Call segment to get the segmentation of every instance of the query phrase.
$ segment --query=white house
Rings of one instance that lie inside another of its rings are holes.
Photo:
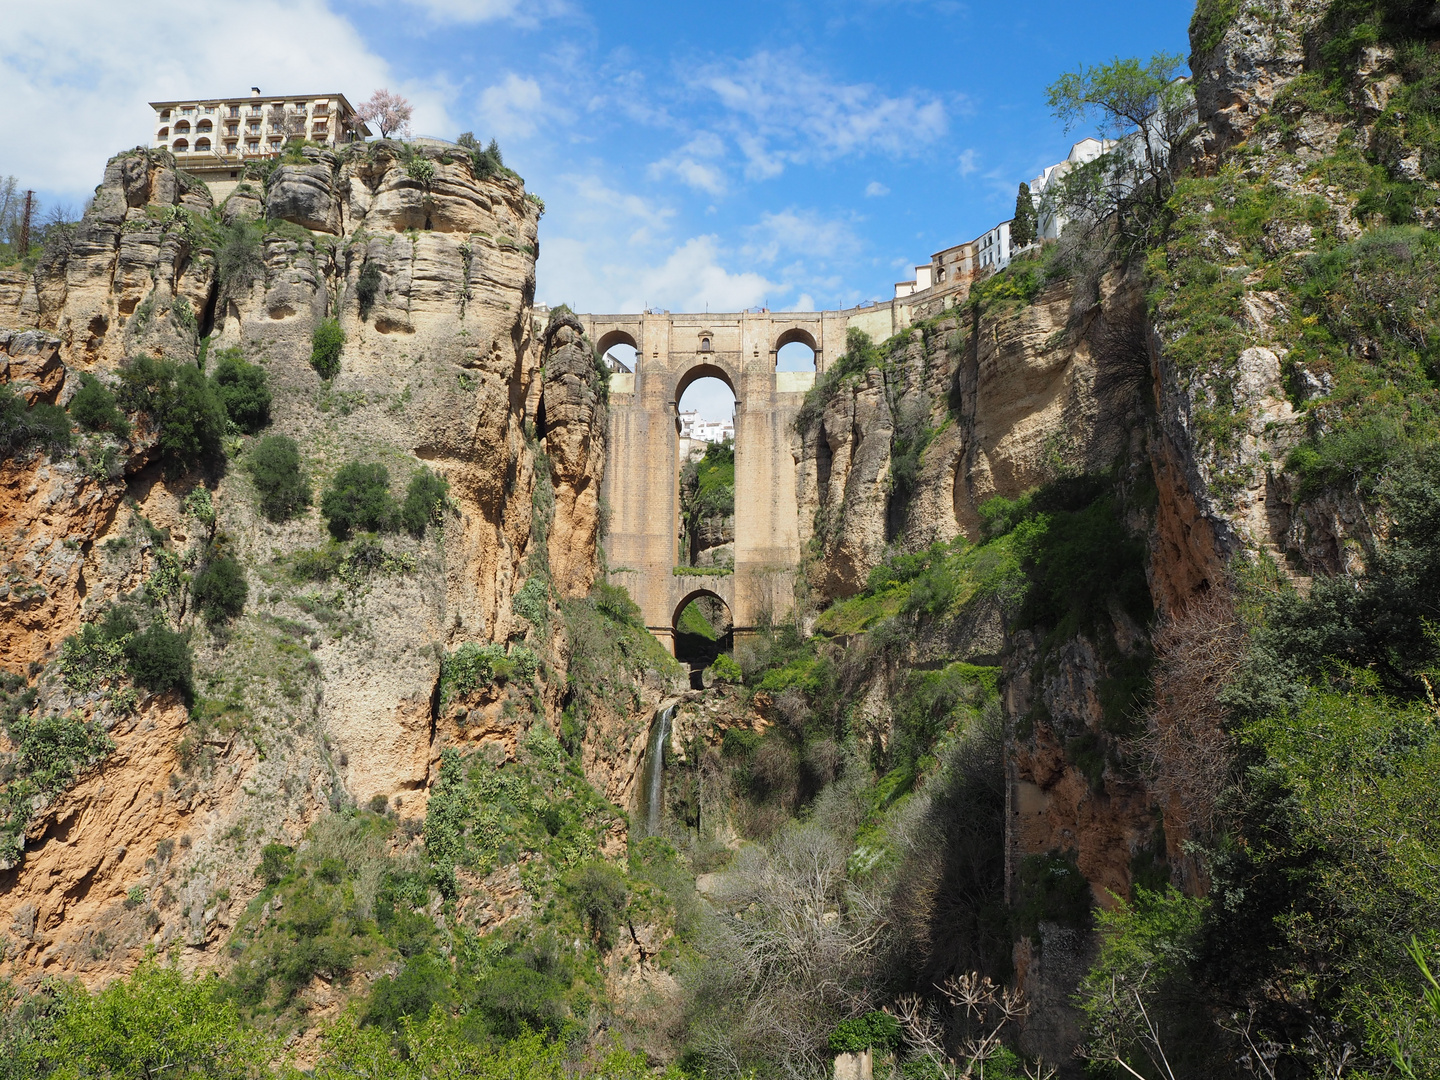
[[[1058,239],[1067,221],[1063,214],[1054,206],[1054,192],[1049,190],[1077,166],[1093,162],[1116,146],[1116,141],[1092,137],[1088,137],[1075,143],[1066,159],[1047,168],[1029,183],[1032,197],[1036,205],[1037,217],[1036,237],[1039,241]],[[1047,191],[1052,195],[1046,199]]]

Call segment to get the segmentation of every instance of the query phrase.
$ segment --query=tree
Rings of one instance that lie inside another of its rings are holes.
[[[400,513],[400,522],[406,530],[417,536],[421,535],[429,523],[439,520],[445,506],[448,492],[448,483],[427,468],[423,467],[412,476]]]
[[[329,380],[339,373],[341,353],[346,339],[345,334],[337,319],[332,318],[323,320],[314,330],[312,336],[312,344],[311,365],[323,379]]]
[[[233,557],[222,555],[209,561],[196,579],[193,588],[193,597],[196,606],[213,627],[238,616],[243,610],[248,594],[248,584],[243,570]]]
[[[301,470],[301,459],[298,446],[291,437],[280,435],[270,435],[259,440],[246,459],[245,465],[260,497],[260,509],[269,520],[283,522],[310,505],[311,495],[310,483]]]
[[[1171,194],[1179,151],[1194,130],[1194,96],[1187,82],[1176,78],[1183,62],[1180,56],[1161,52],[1145,63],[1134,57],[1066,73],[1048,88],[1048,101],[1054,113],[1069,130],[1084,122],[1095,121],[1099,135],[1115,144],[1097,160],[1072,170],[1046,193],[1047,201],[1058,205],[1068,219],[1085,223],[1090,229],[1113,220],[1121,236],[1129,240],[1128,248],[1143,240]]]
[[[322,498],[321,511],[326,518],[330,532],[338,540],[345,540],[353,529],[376,531],[392,528],[396,517],[395,501],[389,492],[389,475],[385,465],[378,463],[370,464],[351,462],[340,469]]]
[[[73,419],[83,428],[94,431],[108,430],[123,438],[129,435],[130,425],[118,407],[114,394],[93,374],[83,372],[80,376],[81,386],[67,407]]]
[[[212,378],[229,419],[246,434],[254,434],[268,423],[271,398],[266,370],[243,359],[240,348],[232,348],[221,352]]]
[[[257,1028],[242,1023],[235,1005],[220,995],[218,981],[211,978],[189,978],[174,967],[162,966],[153,957],[146,959],[130,978],[117,980],[93,997],[80,987],[66,991],[68,1006],[55,1024],[54,1060],[61,1066],[58,1075],[103,1076],[118,1080],[147,1080],[170,1076],[257,1077],[269,1073],[268,1062],[275,1049]]]
[[[1033,198],[1028,183],[1021,182],[1018,190],[1015,211],[1010,230],[1012,246],[1018,248],[1027,246],[1036,239],[1037,216]]]
[[[410,121],[414,107],[403,97],[382,88],[375,91],[369,100],[357,108],[356,114],[359,119],[378,128],[382,138],[388,138],[392,135],[404,136],[410,134]]]

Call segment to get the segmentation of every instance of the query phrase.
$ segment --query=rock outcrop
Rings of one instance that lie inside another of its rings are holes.
[[[383,462],[399,490],[423,464],[448,481],[448,506],[423,538],[386,538],[390,569],[307,587],[284,569],[297,553],[325,543],[317,510],[280,525],[258,514],[243,467],[167,480],[141,437],[84,436],[72,455],[21,454],[0,464],[0,533],[6,565],[0,667],[51,686],[35,707],[103,715],[104,689],[80,703],[66,698],[56,662],[61,641],[116,600],[158,595],[195,642],[197,693],[212,704],[190,716],[173,702],[141,695],[134,717],[113,729],[117,749],[86,780],[53,800],[31,826],[24,859],[0,887],[0,921],[24,929],[4,969],[25,980],[41,972],[97,978],[133,966],[148,943],[185,945],[188,963],[203,964],[230,912],[251,893],[258,848],[275,839],[293,842],[323,810],[378,799],[420,816],[442,745],[514,744],[525,726],[500,699],[462,725],[438,710],[441,657],[466,642],[501,642],[533,632],[510,601],[536,565],[536,457],[525,428],[540,422],[556,502],[547,551],[561,595],[584,595],[593,580],[605,446],[603,393],[584,336],[561,320],[543,356],[531,315],[539,208],[512,174],[479,175],[469,158],[381,143],[341,154],[306,149],[303,159],[248,178],[220,207],[164,153],[136,150],[111,159],[93,205],[67,243],[48,252],[33,276],[0,280],[0,375],[32,400],[67,402],[83,373],[105,374],[139,352],[194,363],[205,335],[211,355],[233,349],[265,368],[273,398],[270,431],[294,438],[317,489],[346,461]],[[207,634],[180,593],[156,593],[157,573],[192,566],[217,535],[247,570],[250,602],[229,633]],[[323,381],[310,364],[313,333],[324,319],[336,320],[346,336],[338,376]],[[203,526],[189,498],[208,489],[215,519]],[[557,725],[562,700],[552,693],[542,709]]]

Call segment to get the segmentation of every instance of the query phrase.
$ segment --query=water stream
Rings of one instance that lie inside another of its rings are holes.
[[[672,721],[678,705],[677,701],[659,711],[653,721],[642,770],[638,801],[639,819],[643,823],[641,835],[655,835],[659,830],[661,813],[663,806],[662,786],[663,782],[663,759]]]

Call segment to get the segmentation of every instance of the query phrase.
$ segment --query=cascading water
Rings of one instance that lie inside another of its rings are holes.
[[[643,835],[655,835],[659,830],[662,806],[663,762],[665,744],[668,739],[672,720],[678,706],[677,701],[659,711],[653,721],[643,767],[639,795],[639,817],[643,823]]]

